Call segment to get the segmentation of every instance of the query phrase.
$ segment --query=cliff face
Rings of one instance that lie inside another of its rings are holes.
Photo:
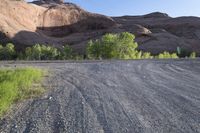
[[[110,18],[102,15],[90,13],[73,4],[69,3],[64,4],[50,3],[39,3],[40,6],[33,4],[28,4],[25,2],[17,1],[13,1],[3,0],[0,4],[0,27],[1,35],[0,37],[2,42],[10,41],[10,39],[16,43],[18,48],[25,45],[32,45],[36,43],[49,44],[59,46],[69,43],[74,45],[76,41],[80,42],[82,39],[78,38],[77,39],[73,37],[73,34],[90,32],[93,31],[103,30],[107,29],[116,25],[114,21]],[[87,37],[87,36],[82,38],[87,38]]]
[[[61,3],[64,1],[56,0],[53,1],[49,0],[38,1],[33,4],[29,4],[25,2],[9,0],[2,0],[0,4],[0,42],[3,43],[13,41],[19,49],[20,48],[37,43],[53,45],[59,47],[66,44],[70,44],[77,52],[84,52],[87,40],[100,38],[104,34],[109,32],[116,33],[127,31],[136,35],[136,40],[139,44],[139,48],[142,50],[151,52],[155,54],[167,50],[165,51],[175,52],[178,46],[189,51],[195,51],[200,54],[200,18],[196,17],[186,17],[172,18],[166,14],[157,12],[141,16],[125,16],[112,18],[97,14],[90,13],[71,3]]]

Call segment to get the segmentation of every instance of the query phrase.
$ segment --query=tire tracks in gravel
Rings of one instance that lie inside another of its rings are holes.
[[[124,133],[165,133],[200,133],[200,60],[141,60],[137,61],[113,61],[91,62],[84,62],[78,63],[74,62],[64,63],[66,62],[54,63],[31,63],[17,64],[20,66],[31,66],[47,68],[55,74],[46,84],[52,89],[41,98],[30,100],[24,103],[11,117],[7,117],[0,121],[0,132],[24,133],[60,133],[66,132],[69,133]],[[16,64],[9,64],[10,67]]]
[[[158,111],[162,106],[165,110],[165,116],[167,113],[167,109],[169,113],[166,118],[171,116],[171,120],[170,121],[171,125],[169,127],[170,130],[165,132],[198,132],[200,129],[196,127],[200,121],[199,117],[200,115],[199,103],[198,106],[194,105],[195,102],[193,102],[187,97],[188,93],[185,95],[180,91],[176,91],[182,88],[178,88],[182,85],[177,85],[176,82],[189,83],[191,84],[191,80],[183,80],[186,78],[183,78],[177,77],[183,74],[177,75],[177,71],[174,71],[175,69],[171,69],[172,65],[171,64],[167,64],[163,63],[165,64],[155,64],[159,66],[158,68],[153,64],[146,64],[142,65],[142,69],[138,71],[138,75],[142,75],[142,71],[145,76],[145,74],[152,80],[145,80],[146,88],[149,88],[159,94],[159,97],[155,97],[156,95],[154,97],[153,101],[154,100],[158,98],[160,103],[157,109]],[[193,85],[197,85],[193,88],[191,88],[191,90],[195,88],[199,91],[198,85],[197,82]],[[184,86],[186,92],[190,92],[187,87],[189,86]],[[175,130],[173,131],[171,127],[175,126]],[[182,106],[183,101],[185,105],[186,106]],[[184,114],[185,118],[180,115]],[[152,68],[147,68],[150,66]],[[173,70],[173,72],[168,71]],[[199,98],[199,94],[197,92],[198,96]],[[163,111],[160,112],[164,112],[164,109]],[[141,79],[143,78],[142,76]],[[173,82],[171,81],[174,80]],[[195,94],[194,92],[193,95]],[[167,125],[162,125],[165,126]]]

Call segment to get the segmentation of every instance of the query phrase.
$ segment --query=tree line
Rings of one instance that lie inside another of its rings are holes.
[[[0,45],[0,60],[77,60],[90,59],[94,60],[94,59],[98,60],[103,59],[151,59],[155,58],[160,59],[171,59],[169,58],[176,59],[182,57],[196,58],[196,53],[194,52],[185,54],[185,51],[181,50],[182,49],[178,47],[176,53],[170,53],[166,51],[163,52],[157,55],[153,55],[149,52],[145,52],[138,50],[138,45],[135,41],[135,37],[133,34],[126,32],[122,32],[124,33],[117,34],[113,34],[109,33],[104,35],[101,39],[94,40],[90,40],[87,44],[86,51],[86,55],[82,55],[75,53],[69,45],[65,45],[61,48],[57,48],[50,46],[38,44],[36,44],[31,47],[27,47],[24,51],[16,52],[15,47],[12,43],[9,43],[5,46]]]

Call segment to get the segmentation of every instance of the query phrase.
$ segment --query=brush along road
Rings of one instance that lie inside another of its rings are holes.
[[[8,62],[1,62],[0,66],[12,67],[35,66],[47,69],[54,74],[48,80],[46,84],[52,89],[42,97],[33,100],[29,100],[20,105],[15,105],[19,107],[4,119],[0,121],[0,132],[23,133],[57,133],[61,132],[72,133],[156,133],[200,133],[200,60],[149,60],[127,61],[110,61],[66,62],[20,62],[16,63]]]

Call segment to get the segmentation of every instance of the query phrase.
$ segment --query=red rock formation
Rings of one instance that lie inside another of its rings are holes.
[[[115,26],[115,22],[110,18],[102,15],[90,13],[73,4],[69,3],[64,4],[46,3],[40,3],[40,7],[34,4],[29,4],[25,2],[17,1],[13,1],[3,0],[0,4],[0,25],[1,37],[3,41],[8,39],[12,39],[16,44],[21,44],[20,46],[18,45],[16,46],[20,47],[23,45],[32,45],[36,43],[50,44],[60,46],[68,43],[73,44],[77,42],[81,42],[83,38],[88,38],[88,36],[73,37],[73,34],[80,33],[84,34],[87,32],[99,31],[110,28]]]
[[[80,52],[84,52],[87,41],[91,39],[95,39],[99,38],[104,34],[109,32],[116,33],[127,31],[136,35],[136,40],[139,44],[139,48],[142,50],[152,52],[155,54],[165,51],[176,52],[177,47],[180,47],[189,51],[194,51],[200,54],[200,18],[196,17],[186,17],[172,18],[165,14],[157,12],[141,16],[127,16],[110,18],[102,15],[90,13],[71,3],[63,3],[57,0],[53,1],[50,0],[46,1],[33,2],[36,4],[30,4],[21,1],[5,0],[1,0],[0,7],[0,42],[3,43],[11,40],[20,48],[26,45],[32,45],[37,43],[53,45],[58,47],[67,44],[71,44],[74,49]]]

